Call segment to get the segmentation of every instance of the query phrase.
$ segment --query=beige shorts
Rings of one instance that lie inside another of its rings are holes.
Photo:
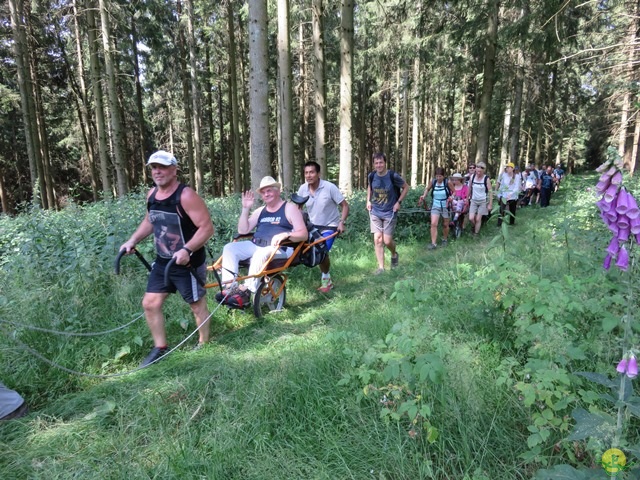
[[[482,200],[480,201],[472,199],[470,203],[469,214],[470,216],[474,216],[477,213],[483,216],[489,214],[488,207],[488,200]]]
[[[371,233],[381,233],[387,235],[393,235],[397,222],[397,214],[390,218],[382,218],[370,213],[370,223]]]

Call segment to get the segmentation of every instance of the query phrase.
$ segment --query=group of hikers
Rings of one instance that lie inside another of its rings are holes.
[[[130,254],[145,237],[153,235],[156,257],[149,275],[142,303],[147,324],[155,345],[139,366],[145,367],[158,361],[169,352],[164,325],[163,305],[169,294],[179,292],[194,314],[199,334],[197,350],[209,341],[210,333],[208,322],[210,316],[205,295],[206,272],[205,245],[214,234],[214,226],[204,201],[195,191],[178,180],[178,162],[172,154],[161,150],[151,155],[148,162],[155,186],[147,192],[147,213],[132,236],[119,248]],[[305,183],[298,189],[297,196],[303,199],[306,211],[301,206],[282,199],[280,183],[270,176],[264,176],[256,190],[243,193],[237,229],[239,234],[253,233],[251,241],[229,242],[223,249],[221,275],[222,290],[216,296],[217,301],[236,308],[245,308],[258,287],[258,275],[270,259],[288,258],[293,254],[295,242],[307,241],[312,228],[325,237],[325,255],[319,265],[321,274],[320,292],[327,293],[334,288],[330,273],[330,251],[336,234],[344,232],[349,210],[349,204],[336,185],[321,178],[321,166],[313,160],[304,164]],[[492,211],[494,194],[500,205],[499,226],[509,211],[509,224],[514,225],[517,208],[536,204],[546,207],[565,174],[560,165],[549,165],[539,169],[529,165],[522,172],[512,163],[508,163],[495,181],[495,189],[483,162],[469,165],[466,174],[456,173],[447,178],[444,168],[436,168],[435,175],[420,197],[420,203],[430,203],[430,249],[437,248],[438,224],[443,218],[441,246],[447,245],[451,221],[459,221],[463,231],[468,221],[474,236],[480,232],[483,221]],[[385,272],[385,248],[389,250],[391,269],[399,265],[399,257],[393,237],[401,205],[409,190],[409,185],[398,173],[388,169],[386,155],[377,152],[373,157],[373,170],[368,177],[366,208],[369,213],[377,266],[376,275]],[[0,384],[0,419],[16,418],[27,413],[26,403],[17,393]],[[249,277],[241,284],[235,281],[242,260],[249,260]],[[165,269],[171,261],[176,267],[170,269],[165,285]],[[252,211],[258,193],[263,205]]]
[[[194,190],[179,182],[177,175],[177,160],[170,152],[157,151],[147,160],[155,186],[147,193],[147,213],[136,230],[120,249],[129,254],[144,238],[153,234],[157,256],[150,273],[142,303],[147,323],[154,341],[154,347],[142,363],[142,367],[155,363],[168,352],[162,307],[168,295],[178,291],[193,311],[199,330],[199,341],[195,348],[200,348],[209,341],[209,328],[206,320],[210,317],[205,297],[206,264],[204,247],[215,231],[205,203]],[[281,184],[269,175],[262,178],[256,191],[243,192],[237,230],[242,235],[253,233],[250,241],[230,242],[223,248],[221,268],[221,290],[216,296],[216,301],[235,308],[248,307],[259,285],[258,275],[269,260],[289,258],[293,254],[295,242],[308,241],[310,229],[317,229],[326,240],[326,254],[320,264],[321,278],[320,292],[327,293],[334,288],[330,273],[330,251],[336,232],[343,233],[349,212],[349,204],[336,185],[321,178],[321,167],[317,162],[309,161],[304,166],[305,183],[298,189],[297,196],[303,198],[306,212],[299,205],[282,198]],[[444,218],[442,244],[447,244],[450,220],[455,214],[464,227],[467,217],[472,226],[472,234],[477,235],[486,216],[492,211],[494,192],[493,184],[485,172],[486,165],[481,162],[469,166],[466,175],[456,173],[447,179],[444,169],[438,168],[420,199],[424,203],[431,192],[431,249],[437,248],[438,219]],[[393,236],[402,202],[409,191],[409,186],[402,176],[388,168],[385,153],[373,154],[373,170],[368,177],[366,208],[369,212],[377,266],[376,275],[385,272],[385,248],[390,251],[391,268],[398,266],[399,258]],[[517,206],[537,204],[545,207],[564,174],[559,165],[539,170],[529,166],[521,173],[510,162],[497,178],[495,191],[500,205],[500,222],[508,209],[511,214],[508,222],[513,225]],[[241,283],[236,281],[240,263],[249,260],[248,277]],[[165,269],[171,260],[178,267],[170,269],[168,285],[165,285]],[[263,204],[253,211],[257,194]]]
[[[468,165],[467,174],[456,173],[446,178],[444,168],[435,168],[435,178],[428,184],[419,200],[419,204],[426,204],[430,192],[432,201],[430,210],[431,220],[429,250],[437,249],[438,225],[442,217],[442,246],[447,246],[450,228],[456,222],[460,222],[461,231],[464,231],[467,221],[472,224],[471,231],[472,235],[477,236],[485,220],[492,212],[494,196],[499,203],[498,227],[507,217],[510,225],[514,224],[518,207],[537,205],[544,207],[549,206],[552,193],[557,190],[565,174],[560,165],[549,165],[539,168],[529,165],[522,171],[512,163],[507,163],[503,171],[498,176],[494,184],[486,173],[486,164],[482,162]]]

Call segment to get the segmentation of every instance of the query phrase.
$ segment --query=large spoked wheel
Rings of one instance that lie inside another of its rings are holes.
[[[258,319],[269,312],[282,310],[286,299],[286,282],[282,275],[274,275],[270,277],[267,277],[261,281],[259,287],[254,296],[253,306],[255,315]]]

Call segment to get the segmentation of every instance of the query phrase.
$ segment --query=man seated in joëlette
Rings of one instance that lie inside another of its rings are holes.
[[[257,191],[261,196],[264,205],[250,213],[255,197],[251,190],[242,194],[242,209],[238,223],[238,234],[248,234],[255,229],[252,241],[231,242],[223,247],[221,277],[222,284],[231,284],[238,271],[239,262],[251,258],[248,276],[257,275],[264,267],[265,263],[276,249],[274,259],[289,258],[295,250],[289,246],[280,246],[284,242],[299,242],[307,240],[308,232],[301,212],[295,204],[284,201],[281,197],[281,185],[269,175],[263,178]],[[218,301],[225,299],[225,304],[242,308],[250,303],[250,294],[256,292],[259,279],[253,277],[247,279],[233,290],[226,289],[216,295]]]

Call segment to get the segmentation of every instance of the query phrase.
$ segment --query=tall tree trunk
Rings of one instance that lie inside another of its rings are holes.
[[[291,73],[290,43],[289,34],[289,0],[278,0],[277,5],[278,29],[277,37],[278,51],[279,112],[281,136],[280,148],[283,166],[282,170],[283,190],[287,194],[293,190],[293,155],[293,119]]]
[[[521,123],[521,119],[524,88],[524,63],[523,52],[521,48],[518,52],[518,64],[516,72],[514,94],[512,118],[511,119],[511,126],[509,152],[509,158],[511,162],[517,165],[519,163]]]
[[[352,83],[353,61],[353,33],[354,5],[353,0],[342,0],[341,15],[341,23],[340,48],[341,54],[340,73],[340,163],[339,184],[341,191],[345,194],[352,194],[352,188]]]
[[[249,0],[249,58],[250,66],[249,89],[249,114],[251,185],[252,190],[258,188],[260,182],[263,177],[271,174],[270,161],[268,96],[269,92],[268,79],[268,61],[267,0]]]
[[[140,71],[138,53],[138,40],[136,24],[136,15],[132,12],[131,17],[132,55],[134,71],[134,76],[136,96],[137,119],[138,127],[138,159],[142,174],[142,180],[145,185],[148,180],[147,176],[146,161],[151,152],[147,142],[146,127],[144,116],[142,90],[140,79]]]
[[[74,32],[74,38],[76,46],[77,64],[79,116],[88,168],[90,174],[92,194],[94,202],[98,200],[98,180],[97,176],[94,143],[94,138],[91,126],[87,89],[84,76],[84,56],[82,46],[82,37],[78,19],[79,15],[76,0],[72,4],[73,10]]]
[[[417,54],[414,60],[413,81],[412,117],[413,115],[411,162],[411,171],[410,184],[413,189],[417,186],[418,174],[418,147],[420,123],[419,91],[420,79],[420,58]]]
[[[30,67],[30,63],[27,58],[28,54],[28,44],[26,36],[26,27],[24,21],[23,0],[10,0],[9,4],[11,16],[11,21],[14,38],[14,46],[18,80],[21,100],[21,107],[29,164],[31,186],[34,204],[41,205],[41,198],[38,194],[38,187],[40,180],[38,166],[40,153],[37,141],[36,123],[35,119],[32,94]],[[44,193],[40,188],[40,194]]]
[[[634,11],[635,15],[630,18],[625,48],[627,49],[627,62],[623,69],[622,75],[626,85],[624,90],[619,130],[618,147],[618,152],[624,163],[625,169],[632,171],[631,166],[633,155],[633,150],[635,125],[638,121],[637,117],[638,113],[637,108],[635,116],[631,114],[632,102],[637,99],[637,94],[631,91],[631,85],[638,80],[638,67],[637,42],[640,31],[640,21],[638,17],[640,14],[640,0],[632,3],[628,2],[629,11]]]
[[[217,168],[215,157],[215,129],[213,113],[214,112],[213,91],[213,87],[211,79],[214,77],[212,69],[209,40],[205,37],[203,40],[205,52],[205,60],[204,71],[206,72],[204,89],[206,93],[206,106],[205,113],[207,121],[209,138],[209,167],[212,181],[210,194],[214,196],[218,195],[222,196],[220,188],[220,181],[222,174],[218,175],[218,171],[222,172],[222,158],[219,164],[219,168]]]
[[[401,71],[402,69],[399,63],[396,73],[396,80],[395,123],[394,154],[390,154],[391,163],[396,170],[398,170],[393,159],[401,155],[401,137],[400,139],[401,131],[401,95],[402,89],[401,78],[402,80]]]
[[[364,77],[360,85],[360,99],[359,103],[360,107],[359,118],[359,124],[360,128],[359,137],[359,148],[357,178],[357,188],[366,188],[367,168],[367,160],[368,156],[366,150],[367,141],[366,140],[367,131],[366,124],[367,120],[368,88],[369,88],[365,78]],[[366,55],[364,61],[366,71]]]
[[[122,197],[128,192],[128,188],[126,170],[126,162],[123,152],[123,138],[122,117],[119,104],[117,90],[117,78],[116,74],[114,53],[110,43],[112,43],[110,30],[109,9],[109,0],[99,0],[99,4],[101,19],[101,26],[105,67],[107,78],[107,84],[113,144],[113,150],[115,158],[115,164],[118,195]]]
[[[234,18],[232,0],[228,0],[227,5],[227,26],[229,42],[228,44],[229,64],[229,99],[231,110],[230,133],[230,145],[232,153],[232,158],[234,170],[234,176],[233,183],[235,193],[242,192],[241,158],[239,124],[239,108],[236,63],[236,48],[234,30]]]
[[[312,0],[313,50],[314,48],[314,62],[313,66],[314,76],[314,98],[315,120],[315,159],[320,164],[323,175],[327,174],[325,142],[326,97],[325,79],[324,40],[324,36],[323,17],[324,13],[323,0]]]
[[[511,124],[509,155],[510,161],[516,165],[519,163],[520,146],[521,122],[523,98],[525,70],[525,61],[524,56],[526,36],[528,32],[521,33],[521,35],[517,52],[517,63],[514,89],[513,108]],[[524,6],[521,10],[520,16],[520,20],[524,19],[529,14],[529,7],[527,2],[524,2]],[[524,167],[527,165],[521,165]]]
[[[455,168],[455,161],[453,151],[453,142],[455,114],[456,77],[451,78],[451,85],[448,97],[448,106],[447,111],[448,115],[448,119],[446,128],[447,132],[446,150],[446,168],[448,169]]]
[[[95,19],[95,6],[91,1],[85,10],[87,22],[88,42],[90,57],[90,68],[92,89],[95,105],[94,111],[96,119],[96,127],[98,139],[98,147],[100,163],[101,182],[105,198],[111,198],[113,194],[111,179],[111,172],[107,142],[107,136],[105,114],[103,102],[103,94],[101,80],[101,73],[98,54],[98,42],[96,33],[97,29]]]
[[[299,49],[298,53],[299,73],[299,87],[298,91],[299,107],[299,113],[301,117],[299,136],[299,147],[302,153],[302,161],[306,163],[310,158],[307,128],[309,116],[307,78],[307,68],[305,54],[304,28],[305,22],[301,20],[298,27],[299,39]],[[301,167],[298,171],[302,171]]]
[[[204,190],[201,127],[201,113],[200,90],[198,85],[197,70],[197,57],[195,41],[194,23],[193,0],[186,0],[187,12],[187,44],[189,52],[189,62],[190,66],[189,70],[191,94],[193,122],[194,148],[195,186],[197,192],[202,194]]]
[[[48,136],[46,131],[45,116],[39,80],[35,60],[33,56],[29,55],[27,60],[31,63],[29,71],[32,77],[30,84],[32,88],[33,105],[35,114],[37,142],[40,148],[41,176],[41,188],[44,188],[43,193],[46,197],[45,207],[55,209],[57,205],[54,192],[53,181],[51,174],[50,155],[48,144]],[[31,30],[31,24],[28,22],[27,27],[29,31],[28,38],[32,40],[28,43],[33,43],[34,34]],[[34,51],[35,43],[29,47],[28,51]]]
[[[220,143],[221,186],[221,193],[224,197],[226,193],[226,181],[227,179],[224,164],[226,159],[230,160],[229,165],[233,165],[233,157],[226,157],[223,152],[232,150],[234,148],[225,148],[226,145],[232,142],[225,142],[224,127],[223,102],[222,82],[218,80],[218,111]],[[238,186],[241,187],[241,182],[238,180]],[[239,155],[240,154],[231,152],[235,155]],[[238,152],[236,148],[234,152]],[[238,169],[239,171],[239,164]]]
[[[500,163],[498,168],[498,172],[502,172],[505,166],[508,162],[509,154],[509,136],[511,121],[511,101],[507,99],[505,107],[503,126],[501,148]]]
[[[482,95],[478,117],[478,123],[477,146],[475,161],[487,163],[488,158],[489,144],[490,111],[494,85],[495,63],[497,43],[499,0],[487,0],[488,14],[488,20],[487,33],[485,43],[485,52]]]
[[[192,103],[189,80],[190,75],[187,66],[186,59],[188,54],[186,44],[184,29],[180,21],[182,14],[182,4],[181,0],[177,0],[176,5],[176,12],[178,16],[178,43],[179,57],[180,75],[182,87],[182,97],[185,120],[185,130],[184,135],[187,145],[187,162],[189,173],[189,183],[194,189],[196,186],[196,169],[194,159],[194,151],[193,132],[194,128],[193,121]]]
[[[403,178],[407,178],[409,150],[410,112],[410,106],[409,97],[410,93],[409,82],[409,71],[405,67],[402,74],[403,78],[402,82],[403,86],[402,132],[402,138],[401,142],[402,146],[401,157],[401,174]]]

